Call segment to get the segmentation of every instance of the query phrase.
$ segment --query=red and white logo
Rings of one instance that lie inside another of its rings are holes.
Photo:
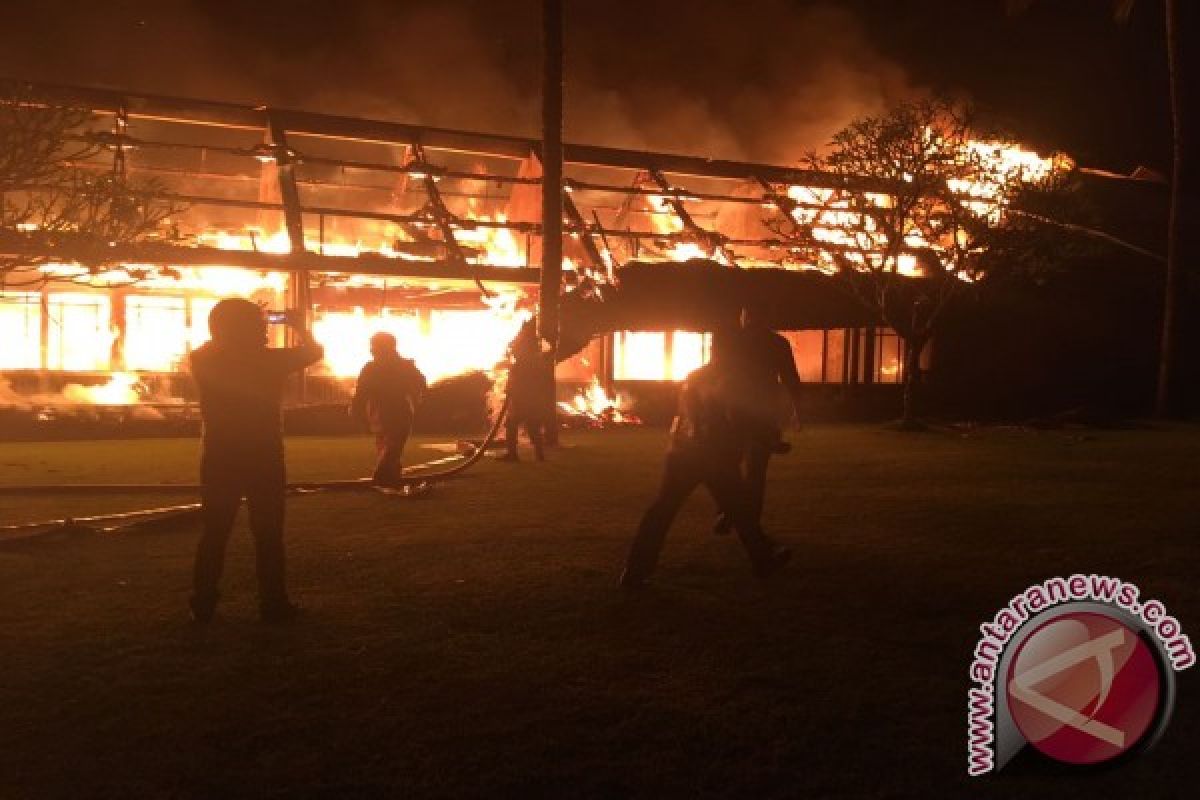
[[[1161,674],[1153,651],[1137,633],[1110,615],[1079,611],[1058,616],[1035,630],[1021,643],[1010,664],[1005,685],[1012,719],[1028,742],[1044,754],[1059,761],[1074,764],[1094,764],[1110,760],[1136,747],[1155,723],[1162,697]]]

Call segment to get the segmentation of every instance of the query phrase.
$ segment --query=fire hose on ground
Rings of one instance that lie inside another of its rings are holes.
[[[25,523],[0,525],[0,545],[58,533],[87,532],[110,533],[167,521],[176,521],[199,515],[202,505],[198,502],[129,511],[69,517]],[[508,411],[510,401],[506,397],[484,439],[468,453],[435,460],[405,468],[400,487],[385,490],[388,494],[410,497],[424,494],[432,485],[459,476],[479,462],[496,439]],[[199,492],[199,484],[47,484],[27,486],[1,486],[0,494],[13,495],[42,494],[81,494],[166,493]],[[287,485],[288,494],[305,494],[328,491],[349,490],[375,490],[379,488],[368,478],[324,481],[295,482]],[[456,461],[460,462],[445,469],[429,472],[432,468]]]

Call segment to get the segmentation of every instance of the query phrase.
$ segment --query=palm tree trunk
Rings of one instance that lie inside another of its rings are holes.
[[[1179,31],[1176,0],[1165,0],[1165,21],[1167,60],[1169,78],[1173,144],[1173,157],[1170,202],[1167,232],[1167,247],[1163,313],[1155,410],[1158,417],[1169,417],[1174,410],[1173,397],[1173,373],[1176,345],[1176,334],[1179,299],[1183,286],[1180,264],[1178,226],[1182,192],[1183,161],[1182,96],[1178,43]]]
[[[552,345],[557,346],[559,326],[559,300],[562,270],[563,84],[563,50],[564,0],[543,0],[543,87],[542,108],[543,138],[542,158],[543,174],[542,197],[543,255],[541,269],[538,333]]]
[[[917,408],[917,400],[916,396],[919,377],[920,355],[924,347],[925,339],[905,339],[904,363],[903,367],[902,414],[901,422],[902,426],[907,427],[915,425]]]

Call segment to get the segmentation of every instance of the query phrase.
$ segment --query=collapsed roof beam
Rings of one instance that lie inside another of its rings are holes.
[[[607,274],[610,269],[597,247],[593,237],[595,233],[583,217],[569,192],[564,191],[562,199],[564,212],[570,224],[563,229],[577,237],[593,270],[601,274]]]
[[[607,227],[600,224],[581,224],[573,221],[563,229],[567,233],[630,240],[652,240],[679,243],[694,241],[694,235],[689,232],[680,233],[644,231]],[[203,205],[282,212],[282,204],[270,202],[146,191],[132,191],[133,196],[179,201],[191,205]],[[308,206],[303,209],[308,214],[321,217],[337,217],[390,222],[402,226],[430,225],[429,217],[420,213],[400,214],[324,207]],[[453,219],[449,223],[455,230],[459,227],[503,229],[536,236],[541,234],[541,226],[537,223],[478,219]],[[409,242],[398,240],[388,245],[396,252],[422,259],[447,251],[444,243],[423,235],[418,241]],[[788,245],[778,238],[727,238],[724,243],[731,246],[782,248]],[[797,207],[819,209],[823,207],[797,202]],[[469,250],[460,243],[459,247],[464,251]],[[831,242],[829,248],[838,249]],[[230,250],[218,250],[222,252],[238,252]]]
[[[698,225],[686,208],[681,196],[681,192],[669,184],[661,172],[653,169],[649,171],[650,176],[663,193],[663,202],[669,205],[681,222],[685,230],[691,233],[697,243],[705,248],[710,256],[718,254],[724,259],[727,266],[737,266],[736,256],[726,245],[724,238],[719,234],[705,229]]]
[[[760,176],[756,176],[757,183],[764,192],[763,204],[776,210],[783,219],[785,225],[795,226],[796,220],[793,214],[802,204],[785,194],[780,194],[773,185]]]
[[[420,177],[428,199],[430,215],[441,233],[448,257],[460,270],[470,270],[466,256],[457,239],[454,230],[457,219],[446,207],[439,192],[433,166],[427,160],[423,149],[419,143],[412,143],[412,155],[419,164],[425,165],[425,171]],[[475,281],[481,293],[489,297],[494,295],[477,277]]]
[[[265,171],[272,162],[276,171],[276,180],[280,194],[290,249],[293,254],[304,251],[303,211],[300,200],[294,170],[296,155],[288,146],[286,133],[279,125],[275,115],[268,112],[268,124],[266,128],[265,143],[267,151],[262,160],[262,167]]]

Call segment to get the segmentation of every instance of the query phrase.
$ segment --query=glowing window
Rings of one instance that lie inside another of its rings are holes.
[[[902,380],[903,362],[903,343],[893,330],[876,330],[875,353],[875,369],[874,380],[878,383],[898,383]]]
[[[614,334],[614,380],[638,380],[661,381],[667,378],[665,351],[665,334],[661,332],[641,332],[625,331]]]
[[[710,355],[711,338],[709,334],[688,331],[658,332],[625,331],[614,334],[613,343],[614,380],[679,381],[685,379],[690,372],[706,363]]]
[[[130,370],[161,371],[172,371],[177,370],[188,348],[189,334],[187,320],[186,301],[182,298],[147,296],[129,296],[125,303],[125,324],[124,351],[125,367]]]
[[[825,383],[841,383],[845,381],[846,348],[846,329],[834,329],[825,331]]]
[[[706,334],[682,331],[677,331],[668,335],[670,344],[669,369],[670,380],[679,381],[685,379],[689,373],[705,364],[709,358],[710,336]]]
[[[40,294],[32,292],[0,293],[0,343],[0,369],[35,369],[41,367],[40,335],[41,315]]]
[[[46,366],[50,369],[69,370],[109,370],[111,363],[111,352],[114,336],[111,326],[111,306],[107,295],[77,293],[57,293],[48,295],[48,333]]]
[[[801,380],[805,382],[822,382],[823,376],[825,330],[803,330],[782,332],[790,345],[794,361]]]

